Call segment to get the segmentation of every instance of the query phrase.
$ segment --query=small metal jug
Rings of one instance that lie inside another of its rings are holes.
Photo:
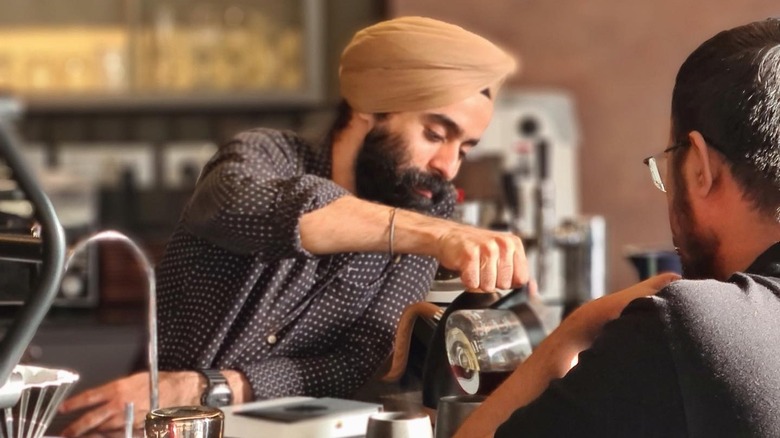
[[[224,414],[220,409],[204,406],[182,406],[156,409],[147,414],[145,422],[146,438],[222,438],[224,427]]]

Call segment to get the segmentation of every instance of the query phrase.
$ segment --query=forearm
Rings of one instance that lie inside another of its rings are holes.
[[[528,281],[527,263],[522,243],[519,237],[513,234],[486,230],[405,210],[399,209],[395,211],[393,252],[435,257],[441,266],[460,273],[461,280],[466,288],[490,291],[500,288],[506,289],[518,286]],[[368,202],[350,196],[346,196],[332,202],[326,206],[303,215],[300,220],[300,239],[304,249],[315,254],[324,254],[342,252],[388,252],[390,247],[390,226],[393,208]]]
[[[345,196],[324,207],[303,215],[300,221],[300,235],[303,248],[314,254],[326,254],[344,252],[388,252],[390,245],[390,223],[393,207],[365,201],[352,196]],[[457,225],[453,222],[428,216],[398,208],[395,212],[393,246],[394,252],[420,255],[435,256],[436,242],[445,231]]]

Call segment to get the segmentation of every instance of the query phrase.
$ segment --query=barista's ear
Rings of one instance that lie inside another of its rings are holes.
[[[365,126],[369,130],[373,128],[376,122],[375,114],[355,111],[354,114],[355,118],[360,124]]]

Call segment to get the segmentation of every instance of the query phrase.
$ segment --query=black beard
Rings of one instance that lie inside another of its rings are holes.
[[[685,181],[680,177],[676,177],[674,197],[672,204],[672,211],[677,218],[679,235],[675,244],[678,248],[682,266],[683,277],[687,279],[717,279],[717,255],[720,244],[719,238],[710,231],[697,229],[685,187]]]
[[[375,127],[368,133],[358,154],[355,164],[355,187],[357,196],[363,199],[397,207],[428,213],[438,204],[444,200],[451,189],[451,184],[440,176],[409,167],[409,145],[400,135],[391,133],[383,128]],[[431,199],[421,195],[417,190],[428,190],[432,195]]]

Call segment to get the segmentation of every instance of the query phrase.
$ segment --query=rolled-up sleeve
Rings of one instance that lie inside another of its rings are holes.
[[[349,193],[325,176],[307,173],[303,169],[306,155],[291,149],[307,147],[300,142],[277,131],[255,130],[241,134],[223,146],[204,168],[194,193],[183,214],[183,226],[191,233],[235,253],[259,255],[264,261],[303,255],[311,258],[313,256],[301,247],[299,224],[300,216],[323,206]]]

